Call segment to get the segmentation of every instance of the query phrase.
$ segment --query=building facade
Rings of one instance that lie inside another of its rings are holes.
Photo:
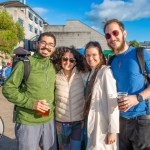
[[[18,21],[24,27],[25,37],[24,42],[16,46],[23,46],[25,49],[34,51],[36,49],[35,42],[37,39],[39,34],[43,32],[52,32],[56,36],[57,42],[57,46],[70,46],[74,45],[75,47],[79,49],[84,47],[87,42],[92,41],[97,41],[101,43],[102,49],[108,49],[108,47],[105,39],[103,35],[98,32],[85,24],[77,20],[68,20],[65,25],[48,25],[48,23],[46,23],[44,19],[43,19],[34,11],[28,6],[25,4],[25,0],[20,2],[16,0],[17,1],[11,1],[0,3],[0,9],[6,9],[12,17],[15,22]]]
[[[88,43],[90,41],[98,41],[101,45],[103,50],[109,49],[107,45],[107,43],[105,39],[104,35],[101,34],[92,28],[90,27],[78,20],[67,20],[66,23],[66,25],[48,25],[44,26],[44,31],[51,32],[56,36],[57,42],[57,46],[72,46],[72,45],[76,47],[77,49],[84,48],[86,43]]]
[[[15,22],[17,22],[17,21],[24,27],[25,37],[24,42],[18,45],[25,47],[26,49],[30,49],[29,41],[34,37],[37,36],[43,32],[43,27],[46,22],[34,11],[29,7],[25,4],[21,2],[17,1],[10,1],[6,2],[0,3],[0,10],[5,9],[8,11],[8,12],[12,17]]]
[[[146,48],[146,49],[150,50],[150,41],[146,41],[142,42],[139,42],[139,43],[141,46]]]

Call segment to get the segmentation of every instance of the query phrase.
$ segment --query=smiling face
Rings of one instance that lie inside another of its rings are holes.
[[[75,65],[76,65],[76,61],[72,53],[71,52],[68,52],[64,53],[63,57],[62,55],[61,65],[64,72],[67,71],[67,72],[71,72]]]
[[[117,23],[114,22],[108,25],[107,26],[105,30],[105,35],[108,45],[114,52],[115,53],[117,54],[125,50],[125,46],[126,44],[125,40],[126,36],[127,35],[125,30],[121,30],[121,29]],[[110,36],[107,36],[108,35]]]
[[[99,52],[98,48],[96,47],[88,47],[90,48],[86,49],[85,54],[86,61],[88,65],[92,68],[96,68],[97,65],[101,62],[102,58],[102,56]]]
[[[42,57],[50,57],[53,53],[55,49],[55,43],[53,38],[49,36],[45,36],[41,37],[40,41],[37,42],[38,52]]]

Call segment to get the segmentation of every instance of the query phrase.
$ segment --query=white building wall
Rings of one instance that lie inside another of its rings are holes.
[[[20,46],[24,46],[25,43],[25,45],[25,47],[28,48],[28,40],[29,40],[36,36],[40,34],[40,32],[43,32],[43,25],[42,28],[39,24],[39,20],[41,20],[43,24],[43,20],[38,16],[31,10],[27,7],[8,7],[10,8],[6,8],[6,9],[12,17],[15,22],[17,22],[19,18],[23,20],[23,24],[25,36],[25,40],[23,41],[26,43],[21,42],[19,43],[18,43],[17,47]],[[33,15],[33,20],[30,19],[28,14],[29,12],[30,11]],[[33,26],[33,31],[31,31],[33,32],[29,31],[29,24]],[[35,23],[34,18],[35,17],[39,18],[38,19],[38,24]],[[35,28],[37,28],[38,32],[36,35],[35,31]]]

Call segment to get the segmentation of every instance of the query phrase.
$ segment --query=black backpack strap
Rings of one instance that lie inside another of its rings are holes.
[[[21,60],[22,62],[23,60],[24,68],[24,74],[23,79],[21,84],[26,84],[26,80],[27,81],[30,74],[31,67],[30,62],[28,58],[29,57],[26,57]],[[13,116],[13,120],[14,124],[16,120],[16,110],[17,106],[15,105],[14,104]]]
[[[149,82],[148,77],[149,79],[147,72],[146,74],[145,65],[144,52],[144,48],[143,47],[139,47],[137,48],[136,49],[136,53],[140,68],[143,75],[144,76],[144,80],[145,88],[147,87],[147,83]],[[146,106],[146,111],[149,116],[150,113],[149,104],[148,100],[149,99],[145,100]]]
[[[107,66],[108,64],[110,66],[113,60],[116,56],[117,55],[115,55],[111,56],[108,60]]]
[[[143,47],[140,47],[136,48],[136,54],[138,59],[139,65],[143,75],[146,77],[147,77],[147,72],[146,74],[145,66],[144,53],[144,48]]]
[[[24,75],[23,80],[26,81],[27,81],[30,73],[30,62],[28,58],[27,57],[23,60],[24,66]]]

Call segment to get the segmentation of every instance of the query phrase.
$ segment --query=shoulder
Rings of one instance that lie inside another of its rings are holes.
[[[148,57],[150,60],[150,51],[144,48],[144,57]]]
[[[64,74],[62,70],[61,70],[57,72],[56,75],[56,81],[63,81],[65,78]]]
[[[106,74],[111,73],[111,71],[110,66],[103,65],[99,72],[101,72],[105,75]]]
[[[108,78],[112,79],[113,77],[112,70],[111,70],[110,66],[103,65],[101,69],[100,69],[98,73],[98,77],[101,78],[101,77],[103,78],[107,78],[110,79]]]

